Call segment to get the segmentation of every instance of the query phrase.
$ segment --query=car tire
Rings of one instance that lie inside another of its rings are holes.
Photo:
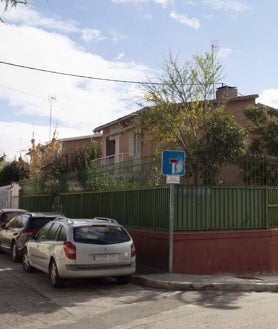
[[[25,249],[23,253],[22,261],[22,265],[23,269],[26,273],[34,272],[35,269],[31,266],[29,262],[27,249]]]
[[[12,244],[12,248],[11,246],[12,252],[12,259],[14,262],[18,262],[22,259],[21,258],[19,254],[18,251],[15,240]]]
[[[49,267],[49,274],[52,287],[56,288],[60,288],[64,286],[64,279],[62,279],[59,275],[56,263],[54,260],[52,260]]]
[[[131,278],[131,276],[129,275],[125,275],[127,276],[122,276],[116,277],[117,283],[120,284],[128,284],[130,282]]]

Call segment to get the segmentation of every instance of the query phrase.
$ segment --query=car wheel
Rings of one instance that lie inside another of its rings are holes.
[[[122,276],[116,277],[117,283],[120,284],[126,284],[130,282],[131,276],[127,275],[128,276]]]
[[[20,261],[20,257],[21,258],[18,252],[17,245],[16,247],[16,242],[14,241],[12,245],[12,258],[14,262],[16,262]]]
[[[23,253],[22,263],[23,269],[25,272],[29,273],[34,271],[34,268],[30,265],[28,255],[27,249],[25,249]]]
[[[59,275],[58,271],[57,266],[54,260],[52,260],[50,264],[49,273],[51,284],[54,288],[59,288],[64,286],[64,279],[62,279]]]

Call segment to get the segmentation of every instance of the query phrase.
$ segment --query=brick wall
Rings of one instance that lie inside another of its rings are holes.
[[[93,136],[87,136],[78,138],[66,139],[65,139],[61,141],[62,147],[62,154],[63,160],[65,165],[68,165],[70,162],[71,155],[77,150],[83,149],[85,147],[89,147],[92,143],[94,141],[101,145],[102,141],[102,136],[95,136],[91,135]]]

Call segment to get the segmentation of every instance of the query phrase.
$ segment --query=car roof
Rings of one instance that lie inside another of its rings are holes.
[[[103,217],[85,218],[69,218],[65,217],[63,218],[58,218],[58,220],[60,220],[65,221],[73,226],[85,226],[89,224],[102,224],[120,226],[120,225],[115,219]]]
[[[64,217],[64,215],[58,212],[57,213],[55,212],[27,212],[23,214],[28,215],[32,217],[48,217],[52,218],[59,217]]]
[[[23,213],[28,212],[28,210],[17,208],[2,208],[1,210],[0,208],[0,212],[3,213],[9,213],[14,212]]]

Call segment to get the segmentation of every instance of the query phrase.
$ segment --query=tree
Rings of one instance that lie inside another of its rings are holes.
[[[81,170],[88,169],[92,167],[92,160],[96,159],[101,157],[101,148],[99,144],[95,141],[91,141],[90,145],[86,145],[76,150],[74,150],[70,156],[70,160],[68,166],[69,171],[72,170],[76,171],[77,170]]]
[[[26,162],[20,157],[18,161],[13,161],[10,163],[6,163],[2,169],[0,171],[0,186],[10,185],[12,181],[13,182],[19,182],[26,178],[28,178],[29,174],[29,167],[27,162]]]
[[[16,7],[19,4],[23,4],[25,5],[29,2],[26,0],[0,0],[2,2],[5,4],[5,9],[4,9],[5,11],[12,7]]]
[[[277,186],[278,180],[278,118],[277,114],[270,112],[268,107],[261,104],[256,104],[246,108],[244,112],[247,117],[250,121],[250,123],[247,129],[250,136],[250,143],[247,155],[242,162],[243,176],[245,181],[250,184]]]
[[[246,143],[246,131],[235,121],[231,115],[225,114],[219,109],[209,116],[204,124],[204,132],[198,144],[196,154],[199,162],[199,166],[204,184],[212,183],[218,168],[223,162],[232,163],[241,157],[245,152],[247,146]]]
[[[199,176],[203,177],[203,181],[211,181],[213,177],[208,177],[208,173],[205,167],[205,159],[210,159],[211,169],[215,168],[210,175],[215,175],[216,166],[230,159],[227,154],[237,154],[241,153],[244,143],[244,138],[243,133],[232,117],[228,117],[223,114],[222,104],[214,102],[212,102],[215,86],[220,80],[222,72],[222,67],[216,59],[214,53],[206,53],[203,55],[195,55],[191,61],[187,61],[182,65],[178,65],[178,59],[170,54],[168,59],[164,62],[164,69],[162,74],[158,79],[159,83],[153,83],[150,81],[144,85],[145,96],[144,99],[148,105],[139,117],[138,121],[138,125],[142,133],[146,134],[155,141],[158,142],[160,148],[167,146],[178,148],[186,152],[187,162],[187,173],[193,176],[196,184]],[[214,125],[218,128],[224,124],[221,140],[211,134],[218,134],[217,129],[213,129]],[[230,144],[229,142],[235,133],[237,137],[238,144]]]
[[[51,142],[44,146],[40,145],[41,144],[36,145],[34,137],[32,140],[32,147],[28,150],[31,157],[30,163],[31,169],[30,177],[34,179],[38,179],[40,191],[44,193],[55,195],[63,188],[62,178],[62,174],[65,173],[65,168],[63,164],[62,158],[62,154],[60,148],[59,142],[57,138],[57,132],[55,129]]]
[[[42,164],[41,162],[42,156],[42,148],[40,144],[36,144],[36,139],[35,141],[34,135],[31,141],[31,147],[29,148],[30,162],[30,177],[31,179],[36,178],[39,176]]]
[[[250,152],[256,154],[278,157],[278,116],[272,115],[269,112],[267,107],[261,104],[251,106],[247,107],[244,112],[247,117],[251,123],[248,128],[248,129],[252,136],[252,141],[250,145]]]
[[[0,156],[0,172],[6,164],[7,163],[6,160],[6,154],[2,154],[2,156]]]
[[[26,0],[0,0],[3,4],[4,2],[4,11],[6,11],[12,8],[12,7],[16,7],[18,4],[22,4],[27,5],[28,1]],[[3,20],[0,16],[0,22],[3,22]]]

